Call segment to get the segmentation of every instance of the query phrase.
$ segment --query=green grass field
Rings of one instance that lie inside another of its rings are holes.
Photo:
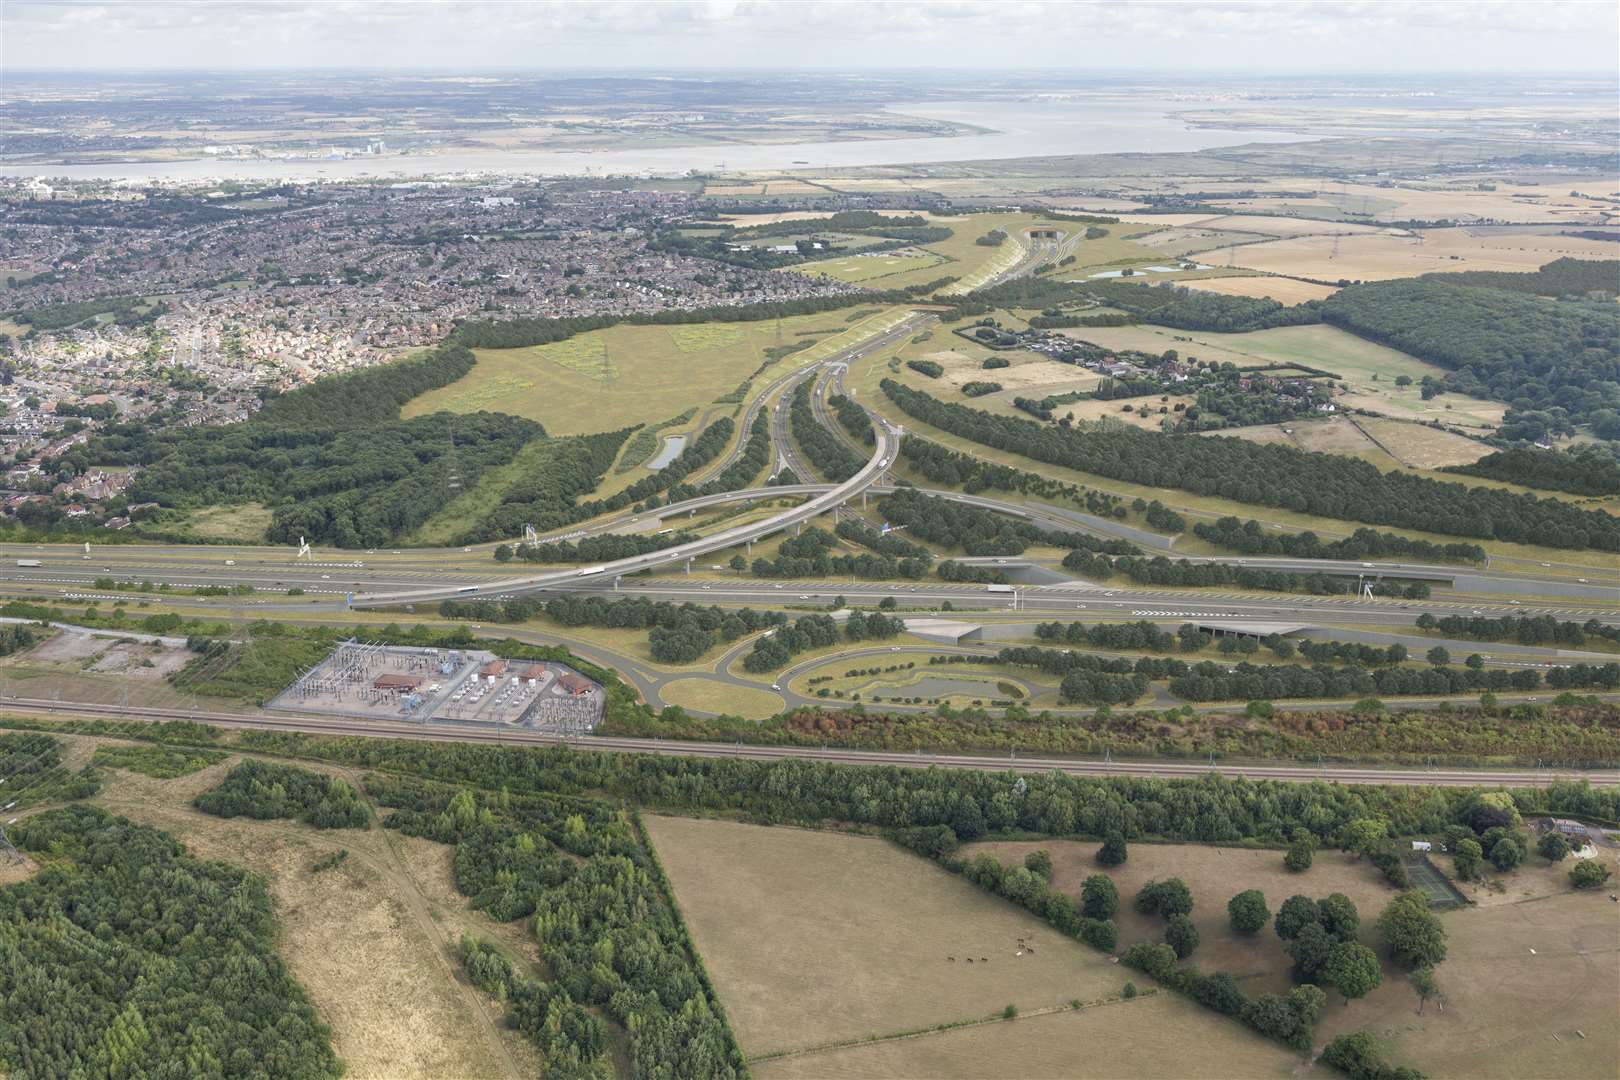
[[[806,330],[828,333],[809,348],[789,355],[768,370],[774,375],[823,358],[864,337],[887,319],[887,311],[847,324],[848,309],[770,321],[662,326],[623,325],[580,335],[563,342],[517,349],[477,350],[478,363],[466,377],[411,401],[401,413],[407,418],[442,410],[454,412],[499,411],[538,420],[554,436],[587,433],[664,420],[689,408],[705,406],[731,391],[758,368],[768,348],[793,341]]]
[[[875,282],[874,287],[884,287],[886,278],[903,276],[908,277],[914,272],[939,266],[948,261],[945,256],[924,249],[908,248],[865,256],[849,256],[803,264],[793,267],[793,271],[812,276],[825,277],[847,283]]]

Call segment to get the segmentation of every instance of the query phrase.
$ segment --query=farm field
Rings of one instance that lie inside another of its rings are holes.
[[[1242,268],[1326,280],[1379,280],[1437,272],[1471,270],[1530,271],[1565,256],[1588,259],[1612,257],[1612,244],[1569,236],[1510,233],[1455,227],[1421,230],[1410,236],[1368,234],[1340,237],[1334,255],[1335,238],[1327,236],[1304,236],[1239,247],[1233,259]]]
[[[1337,291],[1337,287],[1273,276],[1251,276],[1247,277],[1226,277],[1197,279],[1188,283],[1189,288],[1221,295],[1272,299],[1289,306],[1312,300],[1324,299]]]
[[[1033,916],[880,839],[719,821],[648,816],[645,822],[700,954],[712,978],[743,1050],[750,1057],[991,1016],[1012,1002],[1027,1011],[1115,994],[1124,980],[1106,957],[1058,933]],[[1034,954],[1016,956],[1020,939],[1036,946]]]
[[[167,782],[118,770],[94,801],[132,820],[167,830],[200,857],[224,860],[265,875],[282,928],[279,951],[332,1030],[334,1048],[345,1063],[347,1077],[532,1076],[538,1067],[535,1053],[519,1034],[500,1025],[499,1007],[459,979],[450,949],[464,929],[498,941],[504,933],[453,892],[448,857],[429,858],[449,848],[419,840],[420,851],[401,852],[394,842],[402,839],[374,826],[367,830],[319,830],[285,821],[216,818],[191,809],[191,798],[217,784],[236,758]],[[310,872],[311,863],[342,848],[351,852],[342,865],[318,875]],[[73,738],[73,748],[93,740]]]
[[[1368,211],[1373,222],[1418,219],[1482,220],[1486,219],[1552,223],[1591,222],[1611,208],[1602,200],[1570,195],[1571,188],[1585,186],[1567,179],[1532,185],[1498,180],[1491,190],[1479,190],[1477,183],[1458,187],[1402,185],[1389,187],[1339,183],[1317,194],[1321,205],[1355,212]],[[1273,199],[1219,199],[1222,205],[1240,209],[1276,210],[1277,202]],[[1297,190],[1300,182],[1288,179],[1276,179],[1247,185],[1255,189]]]
[[[728,394],[763,362],[766,348],[795,343],[804,331],[829,331],[815,345],[789,355],[768,370],[773,376],[829,355],[896,317],[886,309],[849,324],[850,309],[770,321],[679,325],[620,325],[547,345],[513,349],[477,350],[478,363],[464,378],[412,400],[401,412],[407,418],[442,410],[454,412],[499,411],[538,420],[550,434],[565,435],[611,430],[637,423],[655,423]]]
[[[1220,1077],[1229,1080],[1290,1077],[1298,1064],[1298,1056],[1190,1002],[1163,992],[1088,1008],[1055,1012],[902,1039],[769,1060],[753,1067],[760,1080],[887,1080],[894,1077],[928,1077],[943,1080],[977,1080],[984,1077],[1063,1077],[1078,1080],[1151,1080],[1180,1076]]]

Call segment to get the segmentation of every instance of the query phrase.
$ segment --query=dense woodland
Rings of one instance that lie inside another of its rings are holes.
[[[839,555],[831,554],[838,545],[838,537],[812,525],[796,536],[782,542],[774,558],[757,558],[748,566],[753,576],[768,578],[822,578],[834,575],[847,575],[867,580],[921,580],[928,572],[930,559],[911,555],[895,556],[891,554],[861,552]]]
[[[56,801],[84,798],[96,793],[101,787],[101,773],[91,764],[75,774],[64,767],[61,741],[47,735],[39,734],[0,732],[0,776],[6,779],[5,787],[0,787],[0,806],[15,804],[12,809]]]
[[[260,820],[290,818],[318,828],[366,828],[372,820],[369,809],[353,788],[342,780],[297,767],[247,760],[233,768],[217,786],[197,796],[193,804],[203,812],[226,818],[244,816]]]
[[[1101,540],[1089,534],[1049,531],[1030,523],[969,505],[927,495],[914,488],[902,486],[882,501],[881,508],[886,521],[894,526],[902,526],[914,537],[942,547],[963,551],[970,556],[1013,556],[1023,554],[1030,546],[1052,546],[1124,554],[1137,551],[1134,546],[1119,540]]]
[[[342,1074],[328,1032],[275,951],[277,928],[264,880],[221,862],[198,860],[167,834],[83,805],[44,812],[7,830],[17,847],[49,857],[32,879],[0,890],[0,1065],[14,1078],[161,1076],[281,1077],[315,1080]]]
[[[454,544],[466,545],[522,535],[524,525],[532,524],[543,533],[582,520],[579,502],[597,488],[630,433],[628,428],[611,432],[563,438],[550,438],[530,444],[523,452],[523,470],[504,488],[498,505],[455,537]]]
[[[1323,321],[1317,303],[1311,302],[1289,307],[1271,299],[1230,296],[1190,289],[1170,283],[1151,285],[1112,279],[1084,283],[1082,292],[1114,308],[1129,312],[1148,322],[1178,329],[1221,332],[1244,332],[1282,326],[1309,324]]]
[[[462,948],[462,959],[476,985],[506,1000],[510,1021],[541,1049],[546,1075],[586,1076],[612,1070],[603,1015],[624,1031],[632,1076],[678,1080],[721,1080],[748,1075],[746,1067],[673,903],[667,882],[635,823],[628,825],[610,802],[554,794],[574,785],[528,782],[498,793],[402,776],[371,776],[367,793],[393,811],[385,826],[453,846],[452,870],[457,889],[499,923],[529,919],[548,976],[544,980],[518,975],[475,946]]]
[[[1326,517],[1411,528],[1457,536],[1487,538],[1576,549],[1620,551],[1620,518],[1553,499],[1436,481],[1400,472],[1383,473],[1368,463],[1353,458],[1231,438],[1155,433],[1111,423],[1083,423],[1067,429],[988,413],[939,400],[886,378],[882,390],[907,415],[963,438],[1050,464],[1140,485],[1181,490]]]
[[[1471,464],[1449,467],[1445,471],[1481,477],[1540,489],[1561,491],[1584,496],[1603,496],[1620,494],[1620,463],[1612,456],[1594,448],[1583,451],[1556,451],[1527,448],[1515,448],[1490,454]],[[1618,429],[1611,438],[1620,438]]]
[[[1320,303],[1323,321],[1448,369],[1444,389],[1510,403],[1509,427],[1519,420],[1513,413],[1544,413],[1555,428],[1607,418],[1620,410],[1620,309],[1613,300],[1568,297],[1552,300],[1513,290],[1455,283],[1447,274],[1350,285]]]
[[[441,413],[400,421],[399,407],[425,391],[454,382],[473,367],[469,349],[449,343],[415,358],[321,380],[273,399],[248,421],[217,427],[118,426],[65,455],[79,471],[93,464],[142,466],[129,497],[179,509],[254,501],[272,508],[269,541],[294,544],[301,538],[347,548],[374,547],[394,542],[427,520],[450,497],[453,477],[468,489],[487,468],[509,462],[526,443],[545,434],[537,423],[508,415],[483,412],[460,416]]]

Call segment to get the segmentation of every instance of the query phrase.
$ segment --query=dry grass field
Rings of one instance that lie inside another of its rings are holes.
[[[1124,980],[1106,957],[1068,939],[1029,914],[879,839],[718,821],[648,816],[646,824],[693,936],[745,1053],[754,1056],[986,1017],[1013,1003],[1026,1012],[1077,999],[1094,1000],[1117,991]],[[1020,938],[1035,946],[1035,953],[1017,957]]]
[[[1393,419],[1359,418],[1355,421],[1371,438],[1403,464],[1415,468],[1432,469],[1454,465],[1470,464],[1491,453],[1493,448],[1479,441],[1422,425]]]
[[[1249,277],[1228,277],[1196,279],[1188,282],[1188,288],[1230,296],[1272,299],[1289,306],[1312,300],[1324,299],[1337,291],[1336,287],[1272,276],[1253,276]]]
[[[1272,913],[1291,895],[1325,896],[1338,891],[1354,901],[1365,923],[1369,923],[1395,894],[1370,865],[1331,851],[1318,851],[1313,868],[1300,875],[1285,870],[1280,851],[1189,845],[1133,844],[1126,864],[1106,871],[1119,890],[1123,907],[1117,917],[1120,948],[1137,941],[1163,939],[1163,920],[1135,913],[1130,901],[1146,882],[1178,876],[1187,883],[1196,902],[1192,917],[1203,939],[1192,960],[1202,971],[1230,971],[1249,995],[1287,989],[1289,961],[1270,926],[1252,937],[1234,934],[1229,927],[1226,903],[1235,894],[1250,888],[1262,890]],[[1006,863],[1021,861],[1029,851],[1045,847],[1054,859],[1054,887],[1077,896],[1085,877],[1105,871],[1095,863],[1096,843],[1051,841],[977,844],[968,848],[968,856],[987,850]]]
[[[567,435],[609,430],[636,423],[655,423],[690,408],[703,406],[730,392],[760,365],[768,348],[798,342],[805,331],[829,331],[811,347],[791,354],[768,370],[774,376],[838,351],[841,341],[857,341],[896,316],[886,310],[849,324],[850,309],[771,321],[685,325],[621,325],[547,345],[513,349],[477,350],[478,363],[464,378],[412,400],[401,413],[408,418],[442,410],[455,412],[500,411],[537,420],[552,434]]]
[[[1614,1020],[1620,1009],[1620,926],[1615,906],[1602,892],[1573,893],[1564,885],[1558,894],[1535,900],[1503,903],[1445,915],[1450,954],[1436,972],[1446,999],[1443,1012],[1430,1004],[1419,1016],[1416,998],[1402,979],[1386,977],[1385,984],[1349,1009],[1329,1010],[1317,1034],[1324,1041],[1346,1030],[1367,1027],[1388,1041],[1393,1059],[1433,1075],[1500,1080],[1527,1077],[1609,1077],[1620,1075],[1620,1027]]]
[[[1290,1077],[1299,1066],[1298,1056],[1186,1000],[1164,992],[1075,1011],[1068,1010],[914,1037],[771,1060],[754,1065],[754,1074],[764,1080],[882,1080],[900,1077],[926,1077],[941,1080],[981,1080],[986,1077],[1072,1078],[1076,1080],[1162,1080],[1173,1076],[1249,1080]]]
[[[1284,443],[1304,450],[1353,456],[1385,469],[1397,468],[1401,463],[1382,450],[1346,417],[1332,418],[1228,429],[1205,433],[1212,436],[1229,436],[1262,443]]]
[[[266,876],[281,926],[280,954],[333,1031],[333,1045],[351,1078],[534,1076],[538,1057],[520,1035],[501,1026],[499,1006],[466,984],[451,950],[463,929],[494,940],[512,936],[468,908],[449,881],[449,848],[426,841],[410,842],[377,826],[367,830],[317,830],[290,822],[216,818],[191,809],[190,799],[219,782],[236,759],[167,782],[117,770],[96,802],[135,821],[167,830],[201,857],[226,861]],[[351,853],[339,867],[319,874],[309,872],[311,863],[341,848]]]
[[[888,278],[899,276],[909,277],[915,272],[940,266],[947,261],[944,256],[919,248],[904,248],[867,255],[853,255],[802,264],[787,269],[810,276],[828,278],[845,283],[872,283],[874,288],[888,287]]]
[[[1235,265],[1248,269],[1325,280],[1381,280],[1436,272],[1470,270],[1529,271],[1565,256],[1590,259],[1612,257],[1614,245],[1582,238],[1454,227],[1422,230],[1410,235],[1367,234],[1339,237],[1311,235],[1240,246],[1234,256]],[[1224,253],[1211,253],[1206,260],[1224,260]]]

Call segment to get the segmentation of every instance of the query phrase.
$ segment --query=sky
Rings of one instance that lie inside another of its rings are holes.
[[[1398,75],[1458,73],[1615,75],[1620,69],[1620,4],[1582,0],[1254,0],[1247,2],[1188,0],[616,0],[0,0],[0,69],[249,71],[282,68],[607,69],[813,69],[892,72],[905,68],[964,69],[991,73],[1036,69],[1280,74],[1359,73]]]

